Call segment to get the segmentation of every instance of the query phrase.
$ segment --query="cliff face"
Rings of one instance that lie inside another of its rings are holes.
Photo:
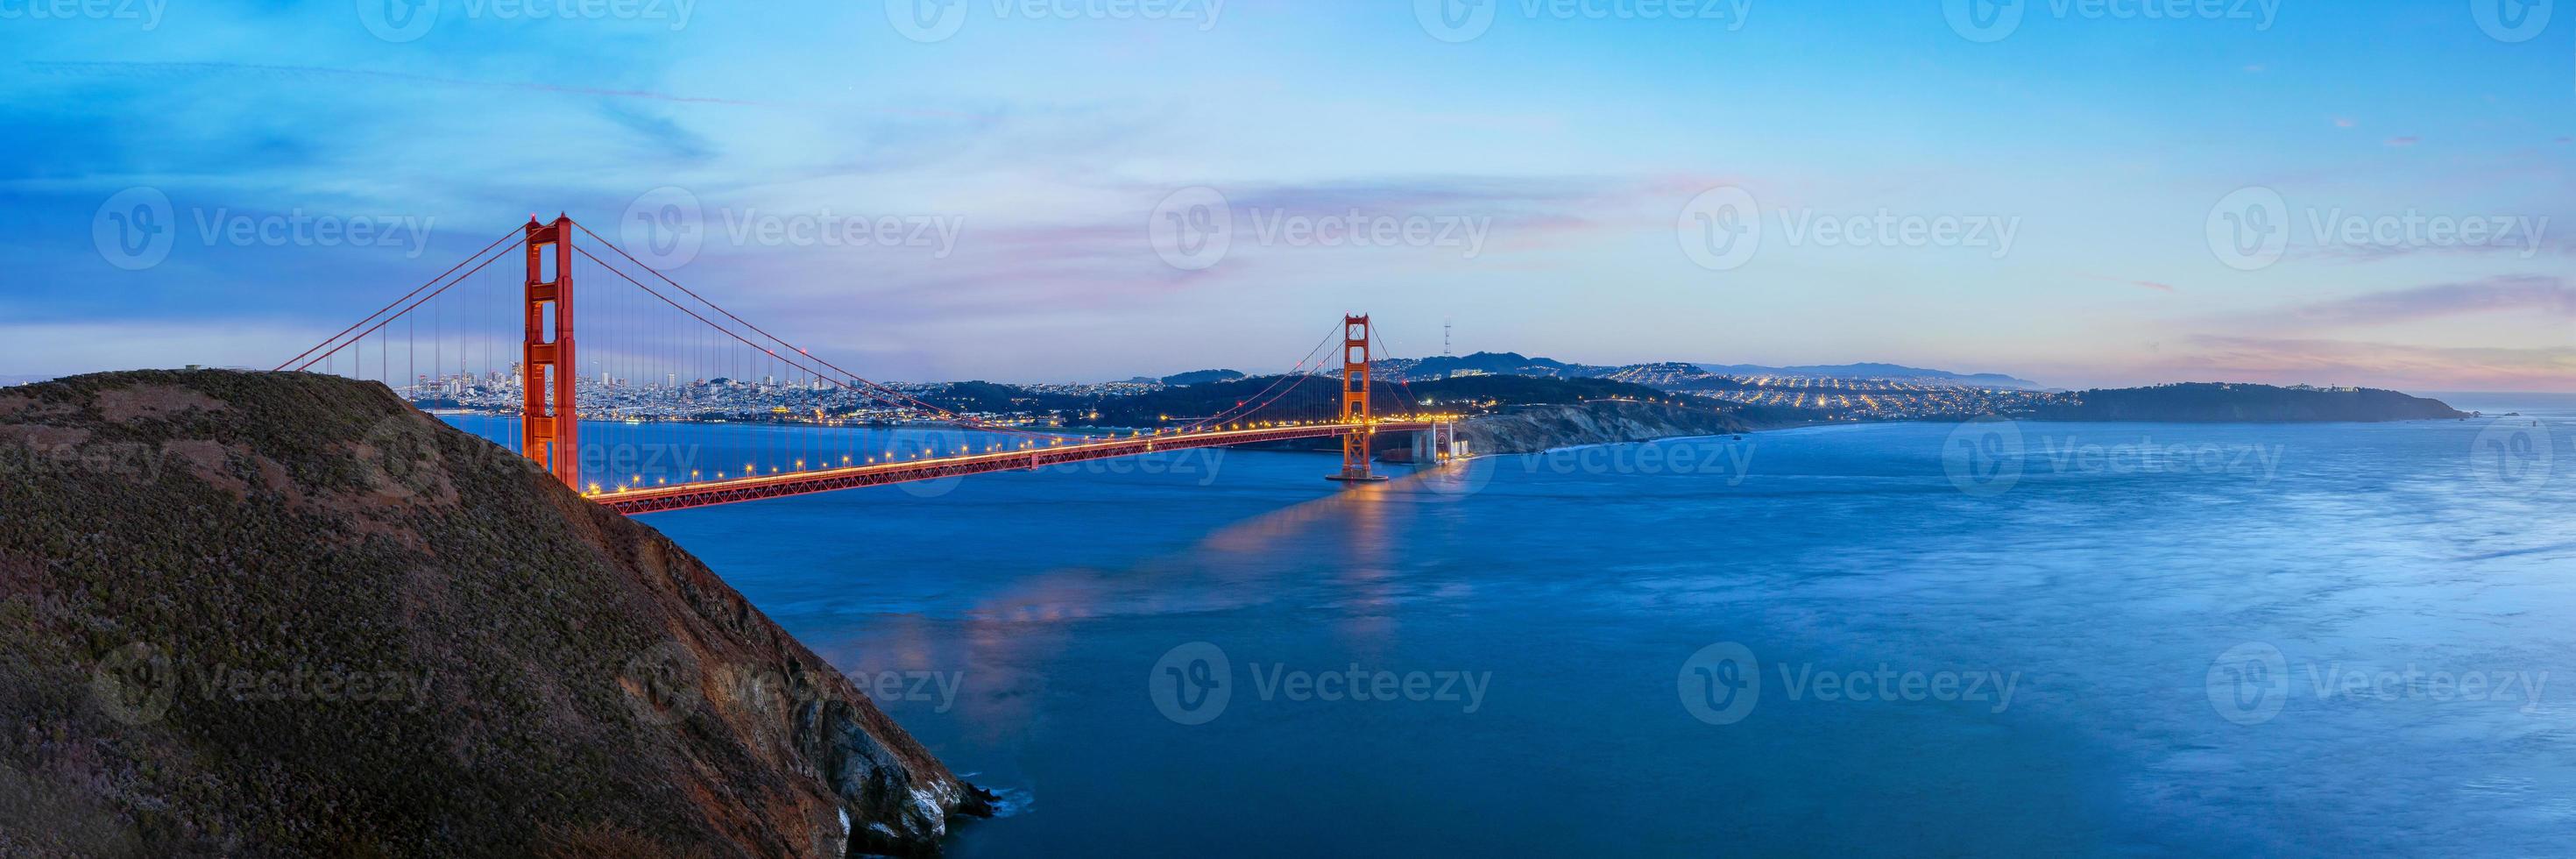
[[[1465,441],[1473,455],[1527,453],[1577,445],[1640,441],[1665,437],[1738,433],[1756,429],[1736,415],[1656,404],[1618,401],[1599,401],[1577,405],[1533,406],[1470,419],[1458,425],[1458,438]]]
[[[101,374],[0,390],[0,773],[0,855],[812,855],[933,852],[952,814],[982,812],[986,804],[832,669],[661,534],[581,499],[514,455],[412,410],[381,386],[316,375],[196,371]]]

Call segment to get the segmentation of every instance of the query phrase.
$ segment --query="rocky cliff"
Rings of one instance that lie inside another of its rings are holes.
[[[1469,452],[1477,455],[1527,453],[1577,445],[1640,441],[1668,437],[1738,433],[1758,429],[1738,415],[1658,404],[1620,401],[1599,401],[1575,405],[1522,406],[1503,413],[1472,418],[1459,425],[1457,437],[1467,443]]]
[[[101,374],[0,390],[0,748],[0,855],[336,855],[813,856],[933,852],[953,815],[981,813],[988,799],[953,775],[820,658],[788,636],[695,558],[653,530],[591,504],[505,451],[412,410],[382,386],[317,375],[195,371]]]

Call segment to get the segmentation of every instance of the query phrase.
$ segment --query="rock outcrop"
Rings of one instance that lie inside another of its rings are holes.
[[[380,385],[309,374],[150,371],[83,376],[0,391],[0,855],[410,855],[823,856],[933,853],[953,816],[986,811],[989,797],[957,778],[819,657],[791,638],[691,555],[653,530],[588,502],[504,450],[413,410]]]
[[[1575,405],[1549,405],[1516,407],[1503,413],[1476,417],[1459,424],[1457,437],[1468,444],[1468,450],[1476,455],[1526,453],[1578,445],[1641,441],[1668,437],[1738,433],[1758,429],[1737,415],[1705,410],[1651,403],[1619,401],[1599,401]]]

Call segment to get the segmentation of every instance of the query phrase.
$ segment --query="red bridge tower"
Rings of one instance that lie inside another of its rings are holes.
[[[522,452],[576,491],[580,491],[577,412],[575,398],[577,370],[575,343],[569,218],[560,214],[552,223],[541,223],[532,215],[526,229],[525,330],[521,368],[523,393]],[[550,249],[553,259],[550,268],[546,258]]]
[[[1332,480],[1354,482],[1370,482],[1387,480],[1371,472],[1372,444],[1375,431],[1370,400],[1371,322],[1368,314],[1345,316],[1345,363],[1343,372],[1341,422],[1347,424],[1363,424],[1362,428],[1343,435],[1344,458],[1342,470],[1327,477]]]

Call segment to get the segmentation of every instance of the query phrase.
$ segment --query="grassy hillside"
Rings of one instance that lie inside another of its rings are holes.
[[[696,559],[654,531],[583,500],[507,452],[411,410],[381,386],[319,375],[196,371],[101,374],[0,390],[0,730],[0,855],[818,855],[933,851],[951,813],[978,811],[983,802],[813,653],[787,636]]]
[[[2469,416],[2439,401],[2381,389],[2289,387],[2254,384],[2209,383],[2181,383],[2148,387],[2081,391],[2070,403],[2041,411],[2041,419],[2097,421],[2234,422],[2378,421],[2463,418]]]

